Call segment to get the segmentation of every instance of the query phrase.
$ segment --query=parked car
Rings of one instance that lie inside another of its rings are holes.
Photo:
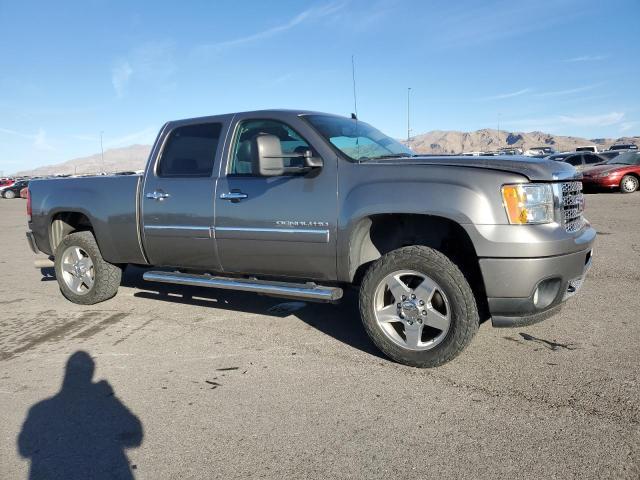
[[[11,185],[14,183],[14,180],[9,178],[3,178],[1,179],[0,180],[0,189]]]
[[[575,151],[578,152],[587,152],[598,153],[598,151],[597,146],[591,145],[587,146],[579,146],[575,148]]]
[[[29,182],[30,181],[22,180],[16,182],[9,186],[0,189],[0,194],[3,198],[8,199],[13,199],[19,196],[22,189],[28,186]]]
[[[575,167],[579,171],[592,166],[605,163],[607,159],[595,154],[589,153],[585,153],[565,152],[545,157],[550,160],[565,162]]]
[[[606,160],[610,160],[625,152],[627,150],[606,150],[608,151],[599,152],[598,155]]]
[[[608,150],[610,151],[621,150],[638,150],[638,146],[635,144],[614,144],[616,145],[611,145]]]
[[[227,289],[320,301],[337,301],[349,285],[358,288],[361,321],[373,342],[391,359],[416,367],[433,367],[450,361],[467,346],[478,329],[481,311],[490,315],[494,326],[524,326],[550,317],[580,288],[591,263],[595,231],[583,216],[584,202],[578,173],[570,165],[541,159],[444,156],[422,157],[360,120],[313,112],[270,109],[169,122],[160,130],[143,176],[113,176],[32,181],[29,187],[27,239],[33,251],[55,256],[55,271],[62,294],[72,302],[87,305],[106,300],[116,295],[126,263],[171,268],[143,273],[146,281]]]
[[[583,181],[586,188],[593,189],[618,189],[623,193],[632,193],[639,189],[640,185],[640,151],[627,151],[601,165],[585,169],[583,173]]]
[[[532,147],[525,151],[524,154],[525,156],[529,156],[541,158],[558,153],[553,148],[546,146],[542,146],[538,147]]]

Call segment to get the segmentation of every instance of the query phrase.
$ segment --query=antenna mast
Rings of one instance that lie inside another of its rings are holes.
[[[353,89],[354,109],[354,113],[357,119],[358,115],[357,104],[356,81],[355,76],[355,66],[354,55],[352,55],[352,77]]]
[[[408,87],[407,92],[407,144],[409,144],[411,136],[410,121],[410,97],[411,87]]]

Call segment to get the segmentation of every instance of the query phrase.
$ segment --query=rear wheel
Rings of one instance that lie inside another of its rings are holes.
[[[122,270],[119,266],[108,263],[103,259],[93,234],[87,231],[71,233],[62,240],[56,251],[55,260],[55,271],[61,292],[69,300],[78,304],[90,305],[104,301],[112,297],[116,294],[121,281]]]
[[[620,185],[620,189],[622,193],[632,193],[639,189],[639,182],[638,178],[632,175],[625,175],[621,180]]]
[[[8,190],[4,192],[4,198],[8,199],[12,199],[16,197],[15,193],[11,190]]]
[[[446,363],[456,356],[468,345],[478,329],[479,317],[474,295],[466,279],[456,265],[440,252],[424,246],[411,246],[392,251],[378,260],[366,273],[360,292],[360,312],[365,329],[376,346],[392,359],[401,363],[417,367],[433,367]]]

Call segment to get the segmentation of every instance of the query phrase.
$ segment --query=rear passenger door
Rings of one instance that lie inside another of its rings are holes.
[[[226,130],[224,121],[213,122],[179,124],[165,133],[160,145],[155,147],[159,150],[148,164],[141,196],[142,238],[146,254],[151,264],[159,266],[169,266],[199,268],[219,271],[220,265],[216,251],[212,227],[214,218],[215,166],[222,149],[221,136]]]

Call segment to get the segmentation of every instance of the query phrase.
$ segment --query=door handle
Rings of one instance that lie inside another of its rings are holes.
[[[157,191],[153,191],[155,192],[150,192],[146,193],[145,197],[150,199],[157,200],[161,201],[162,200],[170,197],[170,194],[163,192]]]
[[[248,195],[244,193],[240,192],[227,192],[229,193],[224,193],[220,194],[220,199],[229,200],[239,200],[248,198]]]

